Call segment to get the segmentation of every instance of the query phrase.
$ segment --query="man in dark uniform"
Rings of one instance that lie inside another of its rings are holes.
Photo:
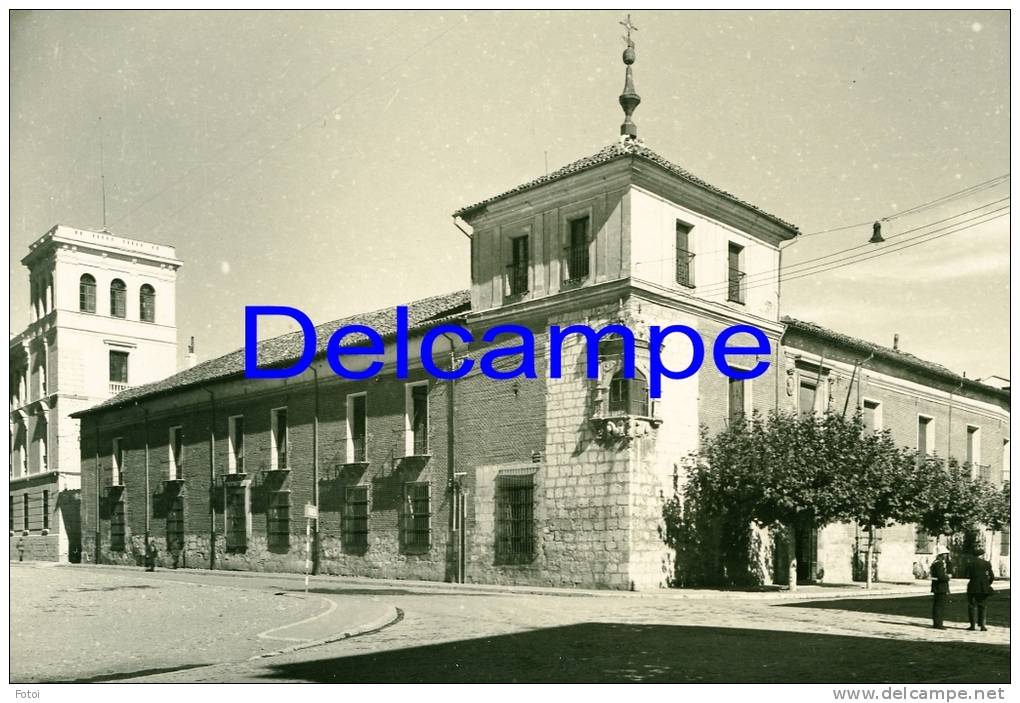
[[[949,552],[946,547],[939,545],[936,549],[935,560],[931,563],[930,576],[932,580],[931,591],[933,595],[933,628],[938,629],[944,629],[943,621],[945,606],[949,597],[949,578],[946,560]]]
[[[967,575],[968,579],[967,592],[970,627],[968,629],[973,632],[979,623],[981,631],[987,631],[986,622],[986,600],[993,591],[991,584],[994,579],[993,569],[989,561],[982,558],[984,550],[978,545],[973,551],[973,557],[968,567]]]

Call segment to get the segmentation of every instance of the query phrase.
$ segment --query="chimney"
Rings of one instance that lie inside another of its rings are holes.
[[[900,334],[896,333],[894,334],[893,349],[895,351],[899,351],[899,335]]]
[[[188,350],[186,362],[186,367],[190,368],[194,367],[196,363],[195,344],[195,340],[194,336],[190,336],[190,341],[188,346]]]

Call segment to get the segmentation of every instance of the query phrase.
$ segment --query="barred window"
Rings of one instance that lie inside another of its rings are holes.
[[[695,256],[690,247],[689,236],[692,226],[677,220],[676,225],[676,283],[689,287],[694,287],[694,273],[693,260]]]
[[[111,507],[110,518],[110,550],[114,552],[124,552],[126,541],[126,517],[125,504],[122,497],[114,502]]]
[[[610,382],[608,412],[612,414],[625,414],[644,417],[649,416],[649,401],[646,377],[639,370],[635,369],[634,378],[630,379],[625,376],[622,370],[616,373]]]
[[[49,529],[50,525],[49,508],[50,510],[49,499],[49,490],[43,490],[42,495],[42,525],[43,529]]]
[[[283,490],[270,492],[267,519],[267,541],[269,549],[287,549],[290,544],[290,490]]]
[[[369,513],[369,503],[368,486],[348,486],[345,493],[343,532],[343,548],[348,551],[358,551],[367,549],[368,545]]]
[[[743,270],[742,262],[743,260],[743,247],[731,242],[728,248],[728,268],[729,270],[727,300],[741,304],[745,303],[746,291],[746,274]]]
[[[81,312],[96,313],[96,279],[91,275],[86,273],[80,277],[79,288],[79,308]]]
[[[507,266],[509,287],[509,296],[527,294],[529,287],[528,276],[530,264],[528,236],[520,236],[511,240],[511,263]]]
[[[533,517],[534,475],[503,475],[497,477],[495,502],[496,512],[496,534],[495,555],[497,563],[521,563],[531,561],[534,557],[534,532]]]
[[[110,316],[120,318],[126,318],[126,296],[127,288],[125,283],[119,279],[115,279],[111,282],[110,289]]]
[[[935,538],[927,533],[921,526],[915,526],[915,552],[919,554],[933,554],[935,546]]]
[[[29,496],[26,492],[23,496],[23,530],[29,530]]]
[[[184,521],[184,498],[180,495],[176,495],[171,498],[168,508],[166,523],[166,535],[168,551],[172,553],[183,550],[185,536]]]
[[[140,320],[144,322],[155,322],[155,299],[156,295],[154,287],[148,284],[141,285],[139,293],[140,311]]]
[[[410,482],[404,484],[403,493],[400,537],[402,550],[410,552],[421,552],[428,551],[431,545],[431,485],[426,482]]]
[[[589,226],[590,221],[587,216],[569,221],[570,235],[567,262],[567,279],[571,281],[578,281],[585,278],[589,275],[589,256],[588,252]]]
[[[225,507],[226,548],[230,552],[240,552],[247,549],[247,523],[246,486],[229,486],[226,488]]]

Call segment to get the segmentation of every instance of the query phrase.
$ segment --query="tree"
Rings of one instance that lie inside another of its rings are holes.
[[[931,455],[916,458],[915,467],[909,480],[909,488],[917,497],[914,509],[901,517],[903,522],[915,522],[921,528],[938,539],[971,529],[982,522],[988,512],[987,500],[990,492],[982,487],[982,482],[972,479],[970,467],[962,466],[953,458],[947,460]]]

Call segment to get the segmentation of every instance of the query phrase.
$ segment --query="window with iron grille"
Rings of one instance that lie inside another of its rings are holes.
[[[29,530],[29,496],[26,492],[23,496],[23,530]]]
[[[109,351],[109,383],[128,384],[128,353],[119,351]]]
[[[154,287],[148,284],[143,284],[140,288],[139,294],[140,312],[140,320],[144,322],[155,322],[155,305],[156,295]]]
[[[590,221],[588,216],[569,221],[569,243],[567,255],[567,280],[572,281],[579,281],[589,276],[589,259],[588,248]]]
[[[919,554],[930,554],[934,552],[935,544],[935,538],[930,535],[920,526],[915,526],[915,552]]]
[[[50,526],[50,522],[49,511],[50,507],[49,500],[49,490],[43,490],[42,495],[42,528],[48,530]]]
[[[694,287],[694,269],[693,264],[694,254],[691,250],[689,238],[692,226],[677,220],[676,225],[676,282],[687,287]]]
[[[274,470],[288,469],[288,435],[287,408],[279,408],[271,411],[271,444],[270,467]]]
[[[496,514],[496,534],[495,555],[498,563],[516,563],[532,561],[534,554],[534,475],[497,475],[495,500]]]
[[[243,416],[233,416],[228,419],[228,473],[244,473],[244,420]]]
[[[367,430],[367,397],[365,393],[347,396],[348,454],[348,461],[352,463],[362,463],[367,461],[367,450],[366,446]]]
[[[1010,527],[1003,527],[1000,536],[1000,556],[1006,557],[1010,556]]]
[[[368,486],[348,486],[345,493],[343,532],[342,536],[344,549],[348,551],[361,551],[367,549],[368,545],[369,513],[369,499]]]
[[[728,248],[728,262],[729,266],[728,287],[728,293],[727,300],[743,304],[745,301],[745,279],[746,275],[743,270],[742,262],[743,256],[743,247],[731,242]]]
[[[290,544],[290,490],[284,490],[270,492],[268,498],[267,529],[267,541],[269,549],[287,549]]]
[[[125,503],[122,496],[112,503],[110,514],[110,550],[114,552],[124,552],[126,548],[126,516]]]
[[[247,486],[227,486],[225,498],[225,529],[226,547],[228,551],[237,552],[246,550],[247,544]]]
[[[610,383],[608,409],[610,415],[623,414],[645,417],[649,416],[649,401],[646,377],[639,370],[635,369],[634,378],[627,378],[621,370],[614,375]]]
[[[168,478],[171,480],[177,480],[183,477],[184,450],[183,437],[183,431],[182,427],[178,426],[170,428],[169,433],[168,451],[169,453],[169,467]]]
[[[125,283],[119,279],[115,279],[111,282],[110,289],[110,316],[120,318],[126,318],[126,310],[127,288]]]
[[[528,236],[522,236],[511,239],[511,262],[508,266],[508,274],[509,292],[510,296],[526,294],[529,288],[528,281],[529,263],[530,265]]]
[[[96,279],[91,275],[86,273],[80,277],[79,288],[79,310],[83,312],[92,313],[96,313]]]
[[[405,454],[409,456],[423,456],[429,453],[428,437],[429,429],[428,390],[428,381],[408,386],[406,401],[407,427],[407,438],[405,450]]]
[[[403,493],[400,537],[402,550],[410,552],[421,552],[428,551],[431,545],[431,485],[426,482],[410,482],[403,485]]]
[[[740,423],[745,419],[745,381],[740,379],[728,378],[728,419],[731,424]]]
[[[182,551],[185,539],[184,516],[184,496],[177,495],[172,497],[169,502],[166,520],[166,531],[167,547],[169,552]]]

